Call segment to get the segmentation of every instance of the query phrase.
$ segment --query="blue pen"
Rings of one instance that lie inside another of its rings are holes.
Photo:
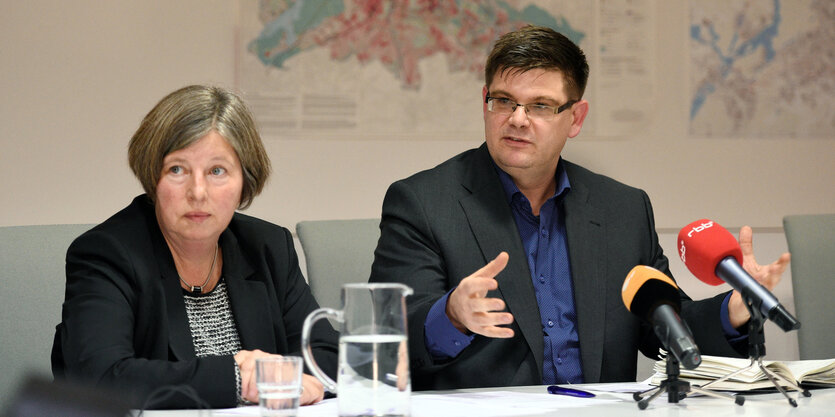
[[[548,392],[551,394],[560,395],[564,395],[583,398],[590,398],[595,397],[595,394],[589,392],[571,388],[561,387],[556,385],[552,385],[547,387]]]

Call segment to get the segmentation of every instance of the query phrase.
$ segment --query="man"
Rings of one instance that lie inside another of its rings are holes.
[[[568,39],[548,28],[529,26],[500,37],[487,60],[483,93],[486,144],[458,155],[436,167],[392,184],[387,193],[382,209],[381,231],[370,280],[403,282],[416,291],[408,301],[409,342],[413,387],[418,390],[493,386],[622,381],[635,381],[637,350],[654,357],[660,345],[651,328],[624,309],[620,288],[629,270],[636,265],[649,265],[669,274],[668,262],[658,243],[650,201],[645,193],[559,158],[567,139],[578,135],[590,106],[582,97],[589,72],[584,53]],[[736,329],[749,319],[739,294],[726,294],[694,303],[682,292],[682,317],[687,320],[703,353],[736,357],[745,348]],[[740,238],[748,271],[771,289],[788,263],[788,253],[769,266],[758,266],[752,256],[750,228],[743,228]]]

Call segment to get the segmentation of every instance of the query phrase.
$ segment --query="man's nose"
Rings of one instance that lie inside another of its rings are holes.
[[[517,104],[516,108],[511,112],[509,119],[510,123],[515,126],[526,126],[530,124],[530,120],[527,113],[527,109],[524,105]]]

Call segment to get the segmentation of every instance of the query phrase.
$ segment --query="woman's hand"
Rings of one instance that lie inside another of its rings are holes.
[[[257,404],[259,400],[256,380],[256,370],[255,362],[257,358],[274,357],[280,357],[282,355],[270,354],[257,349],[252,351],[242,350],[233,356],[240,370],[241,382],[241,395],[243,399]]]
[[[271,354],[256,349],[252,351],[242,350],[233,356],[240,370],[241,380],[241,395],[244,400],[255,403],[259,402],[256,377],[255,365],[256,359],[268,357],[280,357],[283,355]],[[302,374],[302,391],[300,395],[300,405],[308,405],[316,403],[322,400],[324,396],[324,388],[321,382],[316,378],[307,374]]]
[[[302,374],[302,390],[300,398],[300,405],[311,405],[323,400],[324,394],[324,388],[321,382],[313,376],[306,374]]]

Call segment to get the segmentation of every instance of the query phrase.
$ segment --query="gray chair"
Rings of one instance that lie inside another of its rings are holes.
[[[379,219],[351,219],[342,220],[303,221],[296,224],[296,231],[303,250],[307,266],[307,278],[313,294],[321,307],[341,308],[340,291],[342,285],[346,283],[367,282],[370,274],[374,253],[380,234]]]
[[[797,316],[801,323],[801,327],[798,331],[799,355],[801,360],[835,358],[835,333],[833,329],[835,321],[835,307],[833,307],[833,296],[835,296],[835,213],[814,215],[790,215],[784,217],[783,222],[789,250],[792,256],[791,263],[792,288]]]
[[[88,224],[63,224],[59,225],[44,225],[0,227],[0,293],[2,297],[0,304],[0,404],[8,404],[18,386],[27,374],[51,377],[51,367],[50,358],[55,326],[60,322],[65,286],[65,259],[68,246],[78,236],[93,226]]]

